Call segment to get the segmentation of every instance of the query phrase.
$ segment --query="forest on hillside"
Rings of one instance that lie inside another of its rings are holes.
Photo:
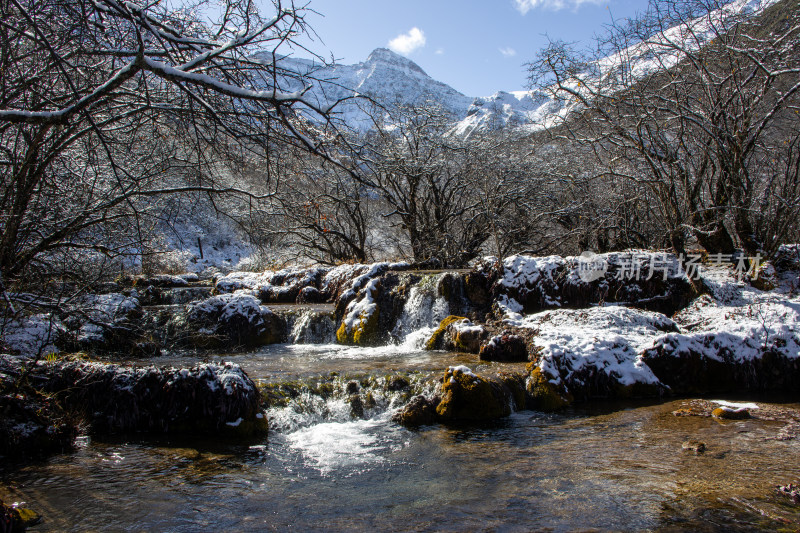
[[[719,15],[724,4],[709,0],[655,1],[641,18],[609,27],[589,51],[554,42],[530,60],[530,87],[548,94],[563,109],[537,123],[490,127],[462,136],[453,131],[453,118],[432,102],[405,107],[359,95],[356,104],[371,117],[371,127],[351,128],[338,113],[343,101],[321,103],[309,97],[309,89],[337,82],[289,69],[283,58],[307,29],[302,8],[277,1],[269,12],[259,12],[250,1],[227,0],[215,25],[203,21],[201,5],[175,9],[161,3],[144,6],[112,0],[14,1],[3,3],[0,69],[0,126],[4,160],[0,172],[0,275],[5,285],[44,279],[114,278],[122,271],[170,269],[169,248],[162,236],[173,231],[192,242],[191,232],[176,226],[177,219],[225,217],[255,249],[261,266],[291,262],[333,264],[393,259],[459,268],[484,255],[602,252],[635,248],[669,248],[681,253],[701,246],[710,253],[772,256],[781,243],[800,241],[800,158],[798,5],[785,0],[754,16]]]

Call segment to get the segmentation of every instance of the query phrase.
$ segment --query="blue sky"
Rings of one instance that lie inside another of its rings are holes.
[[[307,21],[322,39],[309,44],[311,49],[325,57],[332,55],[341,63],[350,64],[363,61],[374,48],[389,46],[416,62],[431,76],[450,85],[468,96],[487,96],[499,90],[518,90],[526,88],[526,72],[524,66],[550,38],[588,43],[592,37],[614,18],[625,19],[645,9],[648,0],[310,0],[308,7],[321,14],[307,13]]]

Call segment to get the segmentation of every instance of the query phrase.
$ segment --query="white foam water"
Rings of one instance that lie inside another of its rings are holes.
[[[394,329],[393,334],[403,345],[407,339],[417,346],[421,346],[419,340],[422,335],[430,335],[440,322],[450,314],[450,307],[447,299],[437,294],[438,285],[445,274],[440,274],[430,279],[425,279],[411,289],[400,319]]]

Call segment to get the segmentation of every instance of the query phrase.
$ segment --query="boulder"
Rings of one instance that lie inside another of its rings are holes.
[[[134,290],[130,296],[119,293],[85,295],[67,307],[63,322],[67,332],[61,339],[61,347],[70,351],[110,352],[136,355],[136,345],[146,340],[146,334],[140,326],[143,310]]]
[[[379,310],[377,300],[381,288],[380,279],[376,278],[371,280],[360,290],[355,298],[346,307],[344,316],[336,334],[337,341],[341,344],[349,344],[365,346],[376,344],[380,336],[379,326]]]
[[[594,276],[587,276],[583,270],[583,257],[563,257],[557,256],[537,257],[518,255],[505,258],[501,264],[496,261],[486,261],[478,268],[492,283],[490,290],[495,315],[502,316],[529,313],[558,308],[584,308],[604,302],[657,311],[669,315],[686,306],[697,293],[675,255],[638,250],[632,251],[601,254],[593,256],[604,267]]]
[[[408,427],[415,427],[432,424],[436,421],[436,408],[439,402],[439,397],[430,399],[422,395],[417,395],[405,406],[399,411],[393,415],[393,420],[402,425]]]
[[[573,403],[573,399],[569,392],[564,390],[556,381],[544,374],[539,366],[531,362],[528,366],[529,375],[526,381],[527,403],[533,409],[544,411],[553,411],[561,409],[570,405]]]
[[[287,325],[284,319],[274,313],[251,294],[244,291],[238,291],[232,294],[221,294],[190,306],[186,315],[184,327],[188,330],[186,337],[191,345],[204,348],[245,346],[250,347],[284,342],[287,337]]]
[[[482,377],[472,372],[468,367],[462,366],[448,368],[443,379],[441,400],[436,409],[436,413],[439,420],[446,421],[460,420],[481,421],[491,420],[507,416],[511,414],[515,396],[501,379]]]
[[[479,325],[474,325],[468,318],[451,315],[442,320],[437,328],[425,344],[425,350],[448,350],[466,353],[478,353],[482,342],[488,334],[486,328]]]
[[[47,392],[57,394],[68,408],[83,415],[93,432],[103,434],[137,431],[159,433],[203,433],[216,435],[221,432],[233,435],[246,436],[265,434],[268,422],[261,411],[261,396],[255,384],[239,366],[231,363],[201,364],[190,368],[138,367],[77,361],[39,364],[34,371],[37,386]]]
[[[776,288],[779,284],[777,271],[771,262],[767,261],[760,265],[756,272],[756,276],[749,279],[751,285],[756,288],[763,291],[770,291]]]
[[[468,320],[464,317],[450,315],[441,321],[439,325],[425,344],[425,350],[439,350],[448,349],[449,344],[452,342],[449,336],[448,328],[452,323],[464,320]]]
[[[300,304],[307,303],[320,303],[324,302],[324,295],[316,287],[308,286],[300,290],[296,299],[296,303]]]
[[[484,326],[478,325],[473,325],[471,321],[465,319],[451,324],[448,329],[452,342],[454,351],[469,353],[479,353],[482,343],[488,335],[488,331]]]
[[[479,356],[481,360],[489,361],[510,362],[523,362],[528,360],[528,351],[524,338],[506,331],[496,336],[480,347]]]

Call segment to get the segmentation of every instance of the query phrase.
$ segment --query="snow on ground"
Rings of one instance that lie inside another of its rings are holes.
[[[665,335],[655,343],[655,347],[677,356],[693,353],[697,353],[714,360],[730,359],[744,361],[761,357],[765,350],[771,350],[790,358],[800,357],[800,298],[779,290],[766,292],[756,289],[734,277],[732,269],[725,267],[705,267],[703,271],[703,280],[711,293],[697,299],[685,309],[676,314],[675,321],[680,327],[680,332]]]
[[[39,354],[55,353],[59,351],[55,345],[56,338],[65,331],[64,325],[56,318],[49,314],[36,314],[31,316],[18,319],[5,324],[3,331],[3,343],[12,351],[24,357],[34,357]]]

